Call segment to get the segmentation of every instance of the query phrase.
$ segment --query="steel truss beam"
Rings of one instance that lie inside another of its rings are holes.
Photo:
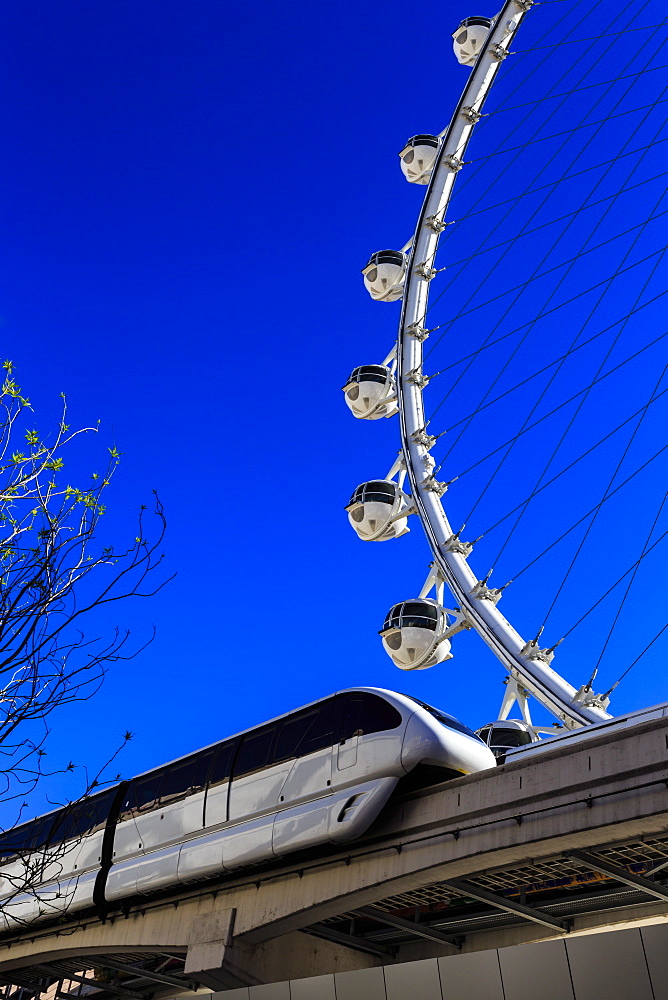
[[[357,915],[366,917],[395,928],[406,931],[414,935],[449,946],[455,951],[459,951],[461,947],[460,941],[456,938],[449,936],[438,930],[417,922],[405,919],[372,907],[361,907],[354,911]]]
[[[61,970],[48,965],[36,965],[29,967],[33,970],[58,981],[71,981],[94,987],[134,1000],[145,997],[145,993],[127,989],[123,987],[101,982],[89,977],[84,977],[77,974]]]
[[[176,987],[185,990],[197,987],[192,979],[181,979],[142,967],[130,965],[116,960],[109,959],[105,956],[100,956],[99,966],[112,969],[164,984]]]
[[[380,944],[336,930],[324,924],[315,924],[304,928],[305,932],[332,942],[343,945],[357,951],[363,952],[382,957],[387,957],[392,954],[392,950]]]
[[[587,865],[587,867],[606,875],[618,881],[639,889],[651,896],[663,901],[668,900],[668,889],[667,889],[644,877],[630,872],[622,868],[585,851],[575,850],[567,852],[566,856],[572,859],[577,860]]]
[[[566,932],[570,930],[571,922],[550,915],[544,912],[487,891],[477,886],[471,885],[464,881],[454,879],[439,884],[450,888],[462,895],[487,903],[491,906],[519,916],[531,921]]]

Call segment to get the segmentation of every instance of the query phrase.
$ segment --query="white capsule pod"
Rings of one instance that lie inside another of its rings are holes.
[[[373,420],[394,415],[398,412],[396,381],[390,368],[384,365],[368,365],[355,368],[343,388],[346,404],[356,418]]]
[[[529,745],[538,738],[530,725],[522,720],[505,719],[489,723],[477,731],[477,735],[488,745],[495,757],[503,762],[506,751]]]
[[[439,146],[439,139],[435,136],[429,134],[415,135],[409,139],[399,154],[401,168],[404,175],[409,182],[424,185],[428,184]]]
[[[475,62],[492,26],[492,22],[490,18],[474,16],[464,19],[452,36],[453,40],[453,49],[458,62],[463,65],[472,66]]]
[[[394,539],[408,532],[407,518],[409,513],[409,500],[397,483],[391,480],[380,480],[365,482],[356,488],[346,509],[350,523],[360,539],[372,541],[382,541]]]
[[[417,670],[429,668],[452,657],[449,640],[443,638],[448,625],[448,619],[445,610],[437,601],[427,598],[420,598],[399,603],[390,609],[380,632],[384,649],[396,666],[403,670]]]
[[[406,254],[401,251],[385,250],[373,254],[362,272],[366,289],[374,300],[379,301],[391,302],[399,300],[403,294],[408,259]]]

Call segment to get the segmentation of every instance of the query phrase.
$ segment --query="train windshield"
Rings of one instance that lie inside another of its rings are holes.
[[[428,712],[443,725],[453,730],[464,734],[474,739],[478,742],[483,742],[474,732],[460,722],[455,718],[412,696],[408,695],[403,695],[417,704]]]

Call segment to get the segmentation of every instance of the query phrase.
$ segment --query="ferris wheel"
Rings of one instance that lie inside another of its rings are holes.
[[[661,295],[652,298],[666,242],[656,235],[665,181],[658,181],[659,201],[649,209],[643,200],[652,188],[646,171],[640,182],[617,164],[629,153],[626,135],[620,135],[619,147],[609,159],[614,165],[588,163],[602,158],[595,137],[618,134],[617,119],[643,113],[629,106],[637,101],[639,85],[651,114],[644,115],[642,128],[653,129],[668,82],[656,57],[660,47],[637,46],[620,70],[617,43],[639,29],[640,11],[648,14],[647,32],[662,29],[665,38],[666,16],[650,15],[660,9],[651,2],[617,9],[607,32],[593,19],[590,23],[600,39],[609,36],[608,64],[617,68],[607,92],[608,105],[599,103],[605,79],[569,88],[578,73],[578,56],[564,60],[564,76],[551,78],[539,94],[547,53],[553,61],[561,45],[571,44],[575,3],[536,4],[534,0],[507,0],[495,18],[467,17],[453,32],[454,55],[462,66],[471,68],[449,124],[440,134],[415,134],[399,152],[402,173],[410,184],[423,185],[426,191],[412,239],[401,248],[374,252],[363,269],[364,285],[375,302],[401,302],[400,322],[395,346],[380,363],[355,368],[344,386],[345,400],[354,417],[369,420],[397,417],[402,451],[384,478],[361,483],[352,493],[347,517],[362,541],[397,540],[408,531],[408,517],[418,515],[431,551],[431,564],[418,596],[398,602],[388,612],[381,633],[383,648],[400,670],[423,670],[451,658],[454,636],[471,629],[486,643],[508,674],[499,719],[506,721],[515,705],[522,718],[515,725],[537,739],[539,732],[554,732],[553,726],[535,726],[527,700],[532,697],[554,717],[557,726],[571,729],[612,718],[608,713],[610,691],[595,693],[596,666],[574,686],[556,669],[557,642],[541,644],[543,626],[526,635],[498,607],[505,590],[475,568],[478,546],[467,540],[450,512],[456,477],[448,479],[448,457],[474,421],[490,420],[502,428],[504,419],[517,419],[512,432],[490,441],[489,453],[470,467],[491,461],[493,472],[481,481],[480,495],[503,485],[510,454],[516,454],[537,426],[552,448],[547,463],[527,472],[526,452],[519,456],[521,489],[498,524],[511,525],[500,552],[507,554],[532,501],[586,459],[603,486],[592,510],[575,519],[578,544],[572,545],[564,576],[568,578],[604,520],[601,511],[613,508],[626,481],[627,462],[646,445],[644,436],[664,392],[660,379],[645,394],[622,426],[621,460],[617,458],[610,479],[604,482],[599,445],[612,439],[619,429],[610,430],[614,416],[626,416],[606,403],[608,426],[597,426],[598,440],[584,440],[580,430],[586,407],[599,408],[603,382],[608,390],[619,370],[627,379],[633,363],[658,375],[662,332],[655,338],[657,314],[651,312]],[[492,134],[482,156],[473,159],[474,177],[468,183],[465,217],[477,223],[489,208],[475,186],[491,176],[486,192],[502,189],[495,205],[511,205],[512,218],[520,217],[508,235],[498,221],[453,266],[451,251],[442,267],[441,246],[461,217],[451,220],[453,198],[466,176],[470,141],[482,125],[489,131],[486,101],[494,84],[502,76],[505,85],[504,100],[491,114],[498,116],[503,111],[510,123],[499,150],[498,136]],[[488,388],[454,425],[457,440],[438,466],[434,453],[441,436],[425,393],[436,376],[445,372],[451,382],[446,399],[468,398],[461,389],[472,367],[496,350]],[[580,152],[564,170],[556,155],[537,159],[524,184],[499,182],[495,157],[505,153],[520,175],[528,143],[518,130],[531,114],[553,101],[550,115],[544,114],[532,142],[554,143],[564,133]],[[639,548],[618,546],[629,553],[623,575],[603,594],[623,593],[605,642],[604,652],[622,618],[631,585],[662,537],[659,530],[664,498]],[[545,17],[542,36],[536,37],[524,55],[526,70],[514,88],[512,82],[513,47],[528,22],[549,8],[569,7],[569,16]],[[553,110],[587,91],[595,92],[583,123],[560,130],[560,115]],[[524,259],[518,267],[509,251],[539,230],[550,232],[543,260]],[[596,183],[581,206],[568,211],[558,185],[575,179],[583,191],[585,182],[576,180],[589,170]],[[578,234],[572,256],[551,257],[563,236],[554,237],[555,208],[560,206],[571,241]],[[634,227],[619,224],[626,217],[618,211],[623,192],[646,185],[636,198],[640,221]],[[664,137],[636,129],[639,159],[648,167]],[[638,347],[638,332],[633,325],[642,309],[646,344],[620,361],[617,353],[627,341]],[[443,368],[435,373],[425,370],[441,358],[429,348],[429,338],[441,344],[444,334],[451,334]],[[452,341],[461,345],[457,327],[466,327],[470,351],[459,351],[457,375],[453,375]],[[560,391],[587,364],[588,377],[575,395]],[[504,409],[527,385],[531,390],[530,406]],[[445,322],[435,315],[435,304],[456,300]],[[478,300],[471,294],[463,308],[457,280],[468,296],[475,268]],[[570,326],[563,316],[573,315],[573,337],[560,343],[561,329]],[[543,321],[539,353],[529,338]],[[641,464],[630,480],[644,472],[664,450]],[[559,420],[554,445],[544,429]],[[563,174],[554,181],[549,172],[555,162]],[[552,283],[539,303],[535,289]],[[569,445],[574,436],[581,443],[582,456]],[[522,215],[516,204],[524,198],[530,208]],[[564,589],[565,579],[557,587],[551,610]],[[555,346],[545,365],[546,340]],[[642,81],[654,71],[655,89]],[[604,345],[603,362],[591,353]],[[600,16],[601,4],[591,7],[592,18]],[[513,374],[523,353],[526,367]],[[614,301],[622,318],[609,315]],[[636,404],[634,380],[628,402]],[[554,116],[551,134],[544,117]],[[605,124],[595,133],[598,113]],[[601,330],[591,327],[605,315]],[[589,311],[575,314],[584,302]]]

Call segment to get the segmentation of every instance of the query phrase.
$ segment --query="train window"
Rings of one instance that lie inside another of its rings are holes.
[[[345,709],[340,734],[340,739],[345,740],[357,735],[361,735],[361,719],[362,715],[363,701],[361,697],[349,697]]]
[[[302,741],[299,750],[299,757],[305,756],[316,751],[330,747],[338,740],[338,722],[342,705],[342,698],[332,698],[320,704],[318,708],[318,716],[313,725]]]
[[[0,836],[0,858],[7,859],[20,856],[25,852],[38,849],[46,843],[50,829],[54,821],[54,816],[50,815],[46,819],[39,818],[7,831]]]
[[[478,734],[480,739],[487,744],[488,742],[490,731],[490,727],[486,727],[481,729]]]
[[[121,813],[120,819],[124,820],[134,813],[139,812],[147,812],[157,807],[164,772],[160,771],[139,779],[135,779],[130,786]]]
[[[273,742],[277,727],[275,725],[256,732],[252,732],[244,737],[234,769],[234,777],[237,778],[255,771],[259,770],[268,765]]]
[[[25,826],[9,830],[0,835],[0,859],[6,860],[16,856],[22,849],[24,844]]]
[[[177,801],[201,789],[205,786],[213,751],[198,755],[185,762],[181,762],[171,766],[165,770],[160,795],[160,804],[164,805]]]
[[[99,794],[87,797],[78,802],[64,808],[56,817],[48,836],[49,845],[55,845],[71,839],[86,837],[104,828],[113,799],[116,793],[116,787]]]
[[[209,777],[208,786],[211,787],[219,784],[228,779],[230,775],[232,762],[235,750],[238,744],[238,740],[231,740],[219,745],[215,750],[215,756]]]
[[[366,735],[395,729],[401,725],[402,719],[401,713],[393,706],[377,695],[367,694],[362,694],[348,697],[340,735],[341,740],[348,739],[355,735]]]
[[[393,706],[377,695],[367,694],[362,696],[363,703],[361,721],[361,728],[364,734],[379,732],[395,729],[401,725],[402,721],[401,713]]]
[[[273,757],[274,763],[290,759],[297,756],[301,744],[304,739],[311,731],[319,715],[318,711],[311,711],[285,720],[281,725]]]

